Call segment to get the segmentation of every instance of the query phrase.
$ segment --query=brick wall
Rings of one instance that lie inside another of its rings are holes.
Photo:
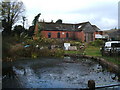
[[[58,33],[60,33],[60,38],[67,38],[66,35],[67,32],[68,34],[68,38],[73,38],[73,32],[67,31],[43,31],[41,32],[44,37],[48,38],[48,33],[51,33],[51,38],[58,38]]]
[[[83,41],[85,40],[84,32],[82,31],[80,32],[75,32],[75,39]]]
[[[72,31],[45,31],[46,30],[42,31],[41,32],[43,36],[44,37],[49,38],[48,33],[52,33],[51,34],[50,38],[58,38],[58,32],[60,33],[60,38],[64,39],[72,39],[79,40],[83,42],[85,41],[85,33],[82,31],[74,31],[76,32]],[[94,42],[95,38],[95,34],[99,34],[97,33],[102,34],[102,32],[94,32],[93,35],[93,39],[92,39]],[[66,33],[68,33],[68,38],[67,37]],[[88,36],[88,38],[89,38],[89,37]]]

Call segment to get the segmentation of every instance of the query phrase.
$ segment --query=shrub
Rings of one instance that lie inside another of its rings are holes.
[[[55,48],[54,55],[56,57],[63,57],[64,55],[64,50],[63,50],[59,48],[57,48],[56,50]]]
[[[46,56],[50,57],[49,56],[59,57],[63,56],[64,52],[62,49],[58,49],[58,48],[53,50],[49,50],[48,47],[50,45],[63,45],[63,42],[55,39],[39,38],[36,40],[30,39],[26,37],[27,38],[23,38],[22,41],[20,36],[19,38],[16,34],[15,36],[5,37],[3,38],[2,53],[3,53],[2,58],[5,60],[7,60],[7,58],[13,59],[14,58],[16,59],[22,57],[26,57],[35,58],[43,56],[48,57]],[[44,46],[43,49],[36,48],[36,45],[39,45],[39,47]],[[24,45],[26,45],[29,44],[30,46],[25,48]]]
[[[31,58],[37,58],[38,56],[38,54],[36,52],[32,52],[31,54]]]
[[[38,57],[43,56],[45,57],[50,56],[50,52],[49,49],[45,48],[36,52],[38,52]]]
[[[83,44],[81,42],[77,41],[65,41],[65,43],[69,43],[73,46],[81,46]]]
[[[101,46],[105,43],[104,42],[103,40],[95,40],[95,41],[88,43],[92,46]]]

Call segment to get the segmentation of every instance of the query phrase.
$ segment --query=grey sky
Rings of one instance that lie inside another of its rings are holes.
[[[37,14],[40,13],[41,13],[40,19],[44,19],[45,21],[50,22],[52,19],[55,23],[56,20],[61,19],[62,19],[64,23],[79,23],[89,21],[93,24],[97,25],[101,30],[106,30],[111,29],[117,27],[118,27],[118,1],[120,0],[23,0],[24,3],[26,8],[26,16],[28,20],[28,25],[31,25],[32,21]]]

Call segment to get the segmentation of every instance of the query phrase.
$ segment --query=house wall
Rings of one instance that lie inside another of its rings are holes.
[[[90,33],[86,32],[85,35],[85,42],[95,41],[94,40],[94,33]]]
[[[60,33],[60,38],[67,38],[66,35],[67,32],[68,34],[68,38],[74,37],[73,36],[73,32],[68,31],[41,31],[42,35],[47,38],[48,38],[48,33],[51,33],[51,38],[58,38],[58,32]]]
[[[95,39],[94,31],[95,33],[96,31],[92,26],[90,23],[87,23],[84,27],[82,31],[84,32],[84,41],[87,42],[94,41]]]
[[[51,37],[49,38],[58,38],[57,34],[58,36],[58,32],[60,33],[60,38],[65,39],[73,39],[83,41],[85,40],[84,36],[84,32],[83,31],[79,32],[81,31],[74,32],[74,31],[44,31],[46,30],[42,31],[41,32],[43,36],[43,37],[48,38],[48,33],[51,33]],[[66,33],[68,33],[68,38],[66,37]]]
[[[79,32],[78,30],[76,33],[75,31],[75,39],[79,40],[83,42],[85,40],[85,36],[83,31]]]
[[[101,30],[99,33],[99,31],[91,33],[90,32],[86,32],[86,34],[84,31],[46,31],[45,30],[41,31],[41,32],[43,36],[43,37],[48,38],[48,33],[51,33],[51,37],[49,38],[58,38],[58,32],[60,33],[60,38],[63,39],[70,39],[79,40],[83,42],[86,41],[84,42],[94,41],[95,39],[95,34],[102,34]],[[68,33],[68,38],[66,37],[66,33]]]
[[[38,23],[37,25],[36,23],[35,28],[34,34],[37,34],[38,32]]]

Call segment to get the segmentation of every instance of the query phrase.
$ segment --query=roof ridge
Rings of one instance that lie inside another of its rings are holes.
[[[64,24],[67,25],[76,25],[83,24],[90,23],[88,20],[87,22],[75,23],[62,23],[64,26]],[[41,23],[52,24],[58,24],[54,22],[39,22],[37,23]]]

